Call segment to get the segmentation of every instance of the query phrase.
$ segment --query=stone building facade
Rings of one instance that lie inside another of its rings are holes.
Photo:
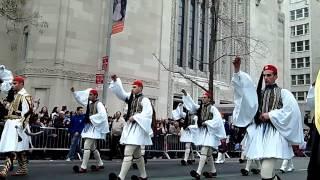
[[[159,118],[165,118],[170,116],[172,108],[181,100],[181,88],[185,89],[196,99],[202,94],[202,90],[179,75],[166,71],[158,62],[153,55],[157,57],[168,67],[175,71],[183,72],[205,86],[208,82],[208,65],[211,15],[210,14],[211,0],[141,0],[137,1],[128,1],[124,32],[113,35],[111,41],[111,53],[109,63],[109,74],[116,74],[122,79],[125,88],[129,90],[131,82],[135,79],[141,79],[145,82],[144,93],[154,104]],[[29,6],[39,11],[50,26],[41,34],[31,26],[22,26],[20,32],[12,36],[7,35],[5,27],[0,26],[0,63],[5,65],[16,73],[27,77],[26,88],[36,99],[40,98],[41,106],[49,106],[49,111],[55,106],[67,105],[73,111],[77,105],[70,92],[70,88],[83,89],[90,87],[95,87],[95,73],[101,73],[101,64],[102,58],[106,53],[106,25],[108,21],[108,5],[105,0],[97,0],[93,1],[81,0],[51,1],[47,0],[31,0]],[[214,71],[215,98],[217,106],[228,113],[232,111],[233,92],[230,83],[233,72],[232,61],[237,54],[243,58],[243,70],[249,72],[257,80],[264,63],[275,63],[280,69],[280,85],[284,85],[285,70],[283,62],[285,46],[284,29],[285,19],[276,0],[271,1],[261,0],[258,5],[255,0],[225,0],[221,2],[218,38],[216,57],[222,57],[215,62]],[[108,91],[107,98],[107,105],[110,115],[119,110],[125,110],[125,104]],[[267,46],[258,47],[254,46],[256,38]],[[17,42],[17,47],[12,49],[10,45],[12,41]],[[249,53],[256,47],[260,53]],[[1,23],[5,23],[5,19],[0,19]]]

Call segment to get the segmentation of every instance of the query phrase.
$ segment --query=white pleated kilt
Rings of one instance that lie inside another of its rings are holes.
[[[249,137],[248,138],[248,133],[246,133],[240,144],[241,144],[241,148],[243,152],[244,155],[246,155],[245,152],[246,154],[246,149]]]
[[[245,148],[244,152],[248,159],[263,159],[268,158],[287,159],[291,159],[294,155],[292,147],[284,137],[274,128],[270,126],[265,129],[264,130],[263,125],[256,126],[255,123],[247,128],[247,137],[245,143]]]
[[[217,149],[220,144],[221,146],[221,142],[219,138],[213,134],[209,132],[206,128],[197,128],[193,133],[193,137],[194,141],[193,141],[195,145],[208,146],[212,147],[216,149]]]
[[[120,144],[129,145],[153,145],[150,134],[145,132],[141,126],[136,123],[132,123],[128,124],[125,124],[120,140]]]
[[[29,145],[31,141],[31,140],[30,136],[27,135],[22,128],[22,124],[20,121],[20,119],[17,119],[13,120],[7,120],[5,123],[3,131],[1,135],[0,144],[0,151],[1,153],[8,152],[17,152],[29,150]],[[18,140],[19,135],[22,140],[23,141],[18,142],[19,138]]]
[[[182,131],[181,130],[180,142],[188,142],[186,143],[190,142],[193,142],[193,135],[191,131],[192,130],[186,129]]]
[[[81,136],[83,138],[98,139],[106,139],[106,133],[102,133],[96,129],[93,125],[88,123],[88,125],[87,123],[82,131]]]

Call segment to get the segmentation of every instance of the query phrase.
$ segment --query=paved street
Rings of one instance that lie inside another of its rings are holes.
[[[119,160],[105,161],[105,170],[98,172],[92,172],[85,174],[73,174],[72,169],[73,165],[78,164],[79,166],[80,162],[79,161],[67,162],[59,160],[60,161],[30,161],[30,175],[26,177],[8,177],[9,180],[27,179],[34,180],[57,180],[55,179],[64,180],[70,180],[74,179],[79,180],[85,180],[89,179],[100,180],[107,180],[108,178],[107,174],[113,171],[118,173],[120,169],[121,163]],[[184,167],[179,165],[179,160],[149,160],[147,166],[147,172],[151,180],[185,180],[192,179],[189,175],[189,171],[192,169],[196,169],[197,165],[189,166]],[[215,179],[228,180],[255,180],[260,179],[260,176],[254,175],[249,176],[245,177],[240,175],[240,168],[244,168],[245,164],[239,164],[237,159],[228,159],[226,163],[217,165],[218,177]],[[296,170],[291,173],[281,174],[277,169],[277,172],[283,180],[302,180],[306,179],[306,170],[309,159],[307,158],[295,158],[294,162]],[[131,169],[128,174],[127,179],[133,174],[138,174],[138,170]],[[281,162],[278,162],[278,169]]]

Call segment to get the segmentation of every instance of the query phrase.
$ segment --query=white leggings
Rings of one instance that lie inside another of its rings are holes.
[[[132,164],[133,159],[136,159],[136,163],[140,172],[140,177],[144,178],[148,177],[147,176],[145,169],[145,165],[143,157],[141,154],[141,146],[139,145],[126,145],[125,148],[124,153],[124,157],[120,172],[119,177],[121,180],[124,180],[126,176],[128,171],[130,168]]]
[[[215,165],[214,164],[213,157],[212,155],[213,151],[212,147],[206,146],[202,146],[201,151],[200,159],[197,171],[198,174],[201,175],[203,168],[208,157],[208,162],[209,168],[212,173],[215,173],[216,171]]]
[[[273,158],[268,158],[270,159],[263,159],[261,162],[261,178],[264,179],[269,179],[274,177],[275,176],[274,169],[277,159]]]
[[[99,151],[96,148],[96,139],[94,139],[86,138],[84,144],[84,149],[83,160],[80,168],[87,169],[87,164],[89,160],[90,157],[90,153],[93,152],[94,156],[95,160],[96,159],[98,167],[99,166],[103,166],[103,161],[101,159]]]

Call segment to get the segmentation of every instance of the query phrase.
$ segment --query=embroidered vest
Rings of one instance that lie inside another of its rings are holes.
[[[213,113],[209,110],[211,110],[212,104],[206,104],[208,105],[203,105],[201,111],[201,115],[202,121],[211,120],[213,117]]]
[[[280,109],[284,106],[283,105],[281,98],[281,88],[277,86],[273,87],[264,89],[263,93],[262,94],[262,102],[260,106],[259,107],[260,112],[262,113],[269,112],[272,110],[276,109]]]
[[[97,105],[98,101],[95,102],[90,104],[89,107],[89,116],[96,114],[97,114]]]
[[[10,103],[8,113],[8,115],[4,118],[9,119],[20,119],[22,118],[21,114],[22,110],[22,105],[23,99],[24,97],[29,107],[29,109],[33,107],[32,101],[32,97],[30,95],[24,96],[20,94],[16,94],[14,97],[14,100]]]
[[[131,105],[130,112],[129,111],[130,115],[129,117],[130,117],[137,113],[141,113],[143,108],[141,104],[142,100],[144,96],[143,95],[139,95],[139,96],[133,98]]]

